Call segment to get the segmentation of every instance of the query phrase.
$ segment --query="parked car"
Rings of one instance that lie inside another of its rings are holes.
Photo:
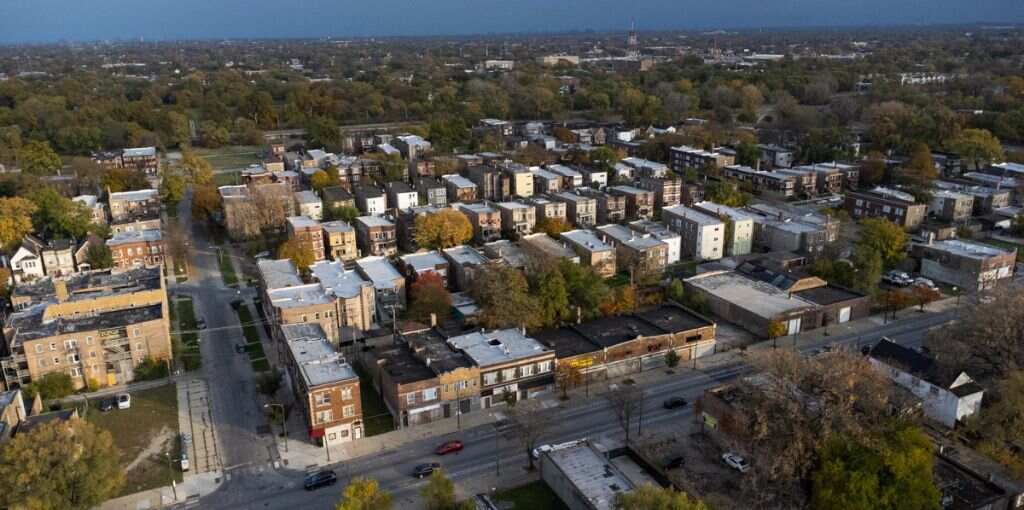
[[[115,409],[118,405],[117,398],[108,398],[100,401],[98,405],[98,410],[102,412],[108,412]]]
[[[913,280],[913,285],[926,288],[934,291],[938,291],[938,288],[933,281],[927,278],[922,277],[918,277]]]
[[[682,467],[685,462],[683,456],[679,456],[671,459],[666,463],[664,469],[667,470],[678,469]]]
[[[334,485],[337,481],[337,477],[335,472],[331,470],[321,470],[308,474],[304,480],[304,486],[305,490],[310,491],[323,487]]]
[[[888,284],[895,286],[904,287],[910,285],[914,280],[905,272],[892,270],[888,272],[882,277],[882,281]]]
[[[244,354],[246,352],[246,348],[245,344],[235,344],[235,349],[236,353],[240,354]]]
[[[131,398],[129,394],[123,393],[116,396],[118,410],[119,409],[129,409],[131,406]]]
[[[188,455],[189,447],[191,444],[191,437],[187,434],[180,434],[179,438],[180,442],[180,449],[181,453],[180,462],[182,472],[190,470],[190,463]]]
[[[727,452],[722,455],[722,459],[725,464],[742,473],[749,471],[750,467],[746,460],[741,456],[735,453]]]
[[[206,329],[206,324],[205,319],[201,318],[197,321],[197,328],[200,329]]]
[[[435,451],[436,455],[444,455],[449,453],[461,451],[464,446],[462,442],[458,440],[453,440],[444,443],[437,447]]]
[[[413,476],[421,479],[432,474],[435,470],[439,470],[441,466],[440,463],[434,462],[419,464],[414,468],[413,472]]]
[[[668,399],[663,402],[663,407],[666,409],[673,409],[685,407],[688,405],[688,401],[684,398],[676,396],[678,397],[672,397]]]
[[[535,459],[539,459],[541,454],[546,452],[568,448],[583,444],[586,442],[586,437],[581,439],[553,445],[549,444],[541,445],[533,449],[532,454]]]

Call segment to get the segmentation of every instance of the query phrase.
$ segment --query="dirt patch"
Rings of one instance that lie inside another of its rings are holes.
[[[153,436],[148,445],[130,462],[125,467],[125,471],[130,472],[141,463],[146,460],[165,451],[167,442],[173,439],[173,432],[167,427],[163,427],[157,434]]]

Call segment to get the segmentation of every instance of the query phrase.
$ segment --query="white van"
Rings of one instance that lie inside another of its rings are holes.
[[[183,472],[190,470],[190,464],[188,454],[191,444],[191,440],[189,434],[182,434],[179,436],[180,442],[180,467]]]

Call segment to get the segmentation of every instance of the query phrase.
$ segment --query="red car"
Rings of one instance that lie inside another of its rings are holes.
[[[456,440],[452,440],[454,441],[449,441],[442,444],[435,451],[437,455],[444,455],[450,453],[459,451],[463,449],[463,442]]]

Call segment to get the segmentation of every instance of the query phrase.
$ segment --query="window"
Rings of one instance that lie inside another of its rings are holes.
[[[72,363],[72,364],[80,362],[80,358],[78,354],[68,354],[67,357],[68,363]]]
[[[36,343],[35,348],[36,353],[42,353],[44,350],[44,346],[41,344],[37,344]]]
[[[426,401],[436,400],[438,397],[438,388],[434,387],[436,388],[431,388],[423,390],[423,400]]]
[[[87,346],[88,345],[92,345],[93,339],[93,337],[89,336],[87,336],[85,340]]]
[[[502,381],[508,381],[516,379],[516,369],[506,369],[502,371]]]
[[[96,351],[91,351],[90,354],[90,358],[96,358]]]
[[[354,416],[355,416],[355,406],[353,405],[347,405],[343,407],[343,417],[346,418],[350,418]]]
[[[46,367],[46,360],[44,359],[39,359],[38,362],[39,367],[44,368],[42,367]]]
[[[333,420],[333,413],[330,409],[325,411],[318,411],[316,414],[318,423],[324,423],[329,422]]]
[[[318,406],[325,405],[329,405],[331,402],[330,393],[326,391],[322,392],[319,392],[314,395],[315,404]]]
[[[341,390],[341,396],[342,400],[351,400],[352,398],[352,390],[350,387],[346,387]]]
[[[538,373],[546,373],[551,371],[552,361],[543,361],[537,364],[537,369]]]
[[[74,377],[79,377],[81,374],[80,368],[74,367],[71,370],[71,376]]]
[[[456,383],[456,390],[464,390],[469,386],[469,382],[465,380],[461,380]]]
[[[55,351],[56,349],[56,344],[55,342],[51,342],[49,345],[49,350],[51,351]]]
[[[486,385],[494,385],[497,381],[497,372],[491,372],[483,374],[483,383]]]
[[[141,336],[141,331],[139,328],[135,328],[134,331],[134,336],[137,337]]]
[[[77,348],[77,341],[73,339],[68,339],[70,340],[65,340],[64,343],[65,350],[73,350]]]
[[[60,357],[56,357],[56,356],[52,358],[52,361],[54,365],[59,365],[60,363]]]
[[[521,367],[520,368],[520,376],[523,377],[529,377],[533,375],[534,369],[533,365],[525,365]]]
[[[95,374],[99,373],[99,367],[98,365],[94,365],[93,367],[92,365],[92,372]]]
[[[417,393],[414,392],[407,394],[406,398],[408,406],[409,405],[414,405],[416,402],[416,394]]]
[[[349,432],[347,429],[339,431],[339,434],[342,439],[346,438],[349,436]]]

